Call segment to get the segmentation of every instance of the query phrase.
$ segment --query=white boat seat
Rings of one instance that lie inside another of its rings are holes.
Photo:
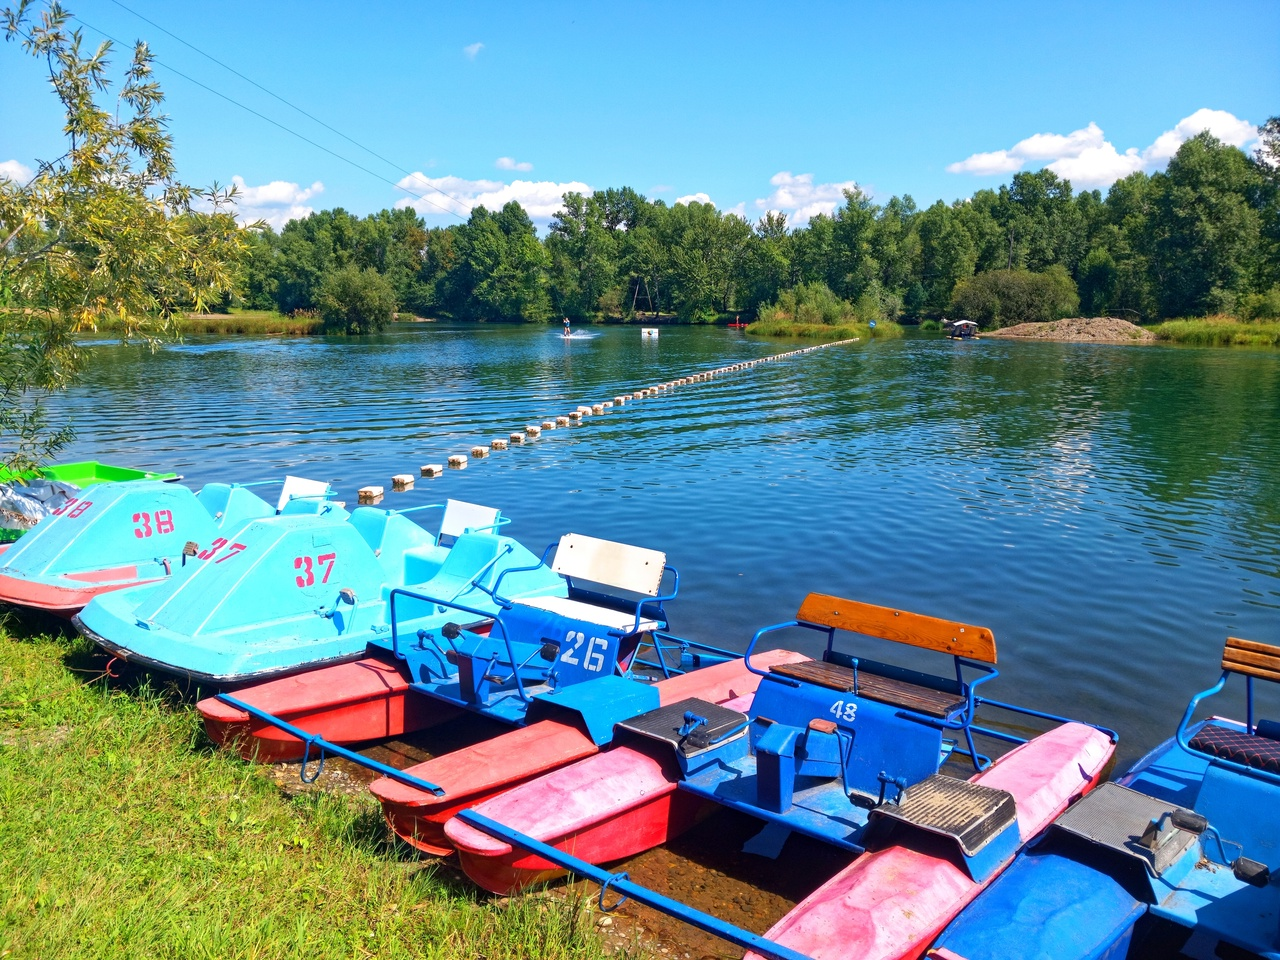
[[[599,624],[611,630],[624,630],[630,632],[635,622],[635,616],[633,612],[617,610],[569,598],[548,596],[514,600],[513,604],[529,606],[569,618]],[[649,631],[658,629],[663,625],[653,619],[641,618],[638,631]]]

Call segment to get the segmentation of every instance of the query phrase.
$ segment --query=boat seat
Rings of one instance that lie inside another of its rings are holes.
[[[1280,741],[1207,722],[1189,742],[1191,749],[1222,759],[1238,763],[1254,769],[1280,774]]]
[[[858,670],[856,678],[856,691],[858,696],[895,706],[901,707],[936,718],[945,719],[964,707],[967,702],[965,698],[952,691],[939,690],[902,680],[880,676],[864,669]],[[850,667],[824,661],[808,660],[799,662],[770,666],[770,672],[793,679],[849,693],[855,692],[855,671]]]
[[[630,633],[636,621],[634,612],[614,609],[583,601],[562,597],[547,596],[514,600],[514,604],[527,606],[546,611],[570,619],[599,624],[613,630],[622,630]],[[663,625],[653,619],[641,618],[637,632],[651,631],[659,628]]]

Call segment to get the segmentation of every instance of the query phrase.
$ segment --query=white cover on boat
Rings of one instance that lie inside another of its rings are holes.
[[[324,481],[317,481],[289,475],[285,479],[276,509],[278,514],[292,498],[320,498],[326,496],[330,490],[329,484]]]
[[[549,611],[567,618],[598,624],[612,630],[623,630],[631,632],[636,619],[633,612],[619,611],[568,598],[556,597],[537,597],[515,600],[514,603]],[[641,618],[637,631],[647,631],[657,629],[660,625],[657,621]]]
[[[665,554],[659,551],[571,533],[563,536],[559,543],[552,569],[561,575],[608,586],[620,590],[647,596],[657,596],[662,581],[665,564]]]
[[[480,532],[493,533],[500,515],[499,509],[456,500],[447,499],[440,529],[440,536],[444,536],[456,538],[469,530]]]

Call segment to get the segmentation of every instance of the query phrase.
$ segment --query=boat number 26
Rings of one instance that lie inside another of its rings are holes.
[[[851,723],[855,720],[857,708],[857,702],[837,700],[833,703],[828,712],[833,715],[836,719]]]
[[[572,665],[581,665],[585,671],[599,672],[604,668],[605,662],[604,654],[608,647],[608,640],[594,637],[588,641],[583,632],[569,631],[566,638],[564,648],[560,658],[561,662]],[[583,651],[585,644],[585,654],[580,661],[579,656]]]

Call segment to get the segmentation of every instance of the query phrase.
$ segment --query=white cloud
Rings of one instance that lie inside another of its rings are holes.
[[[419,171],[400,180],[397,185],[419,196],[403,198],[396,202],[395,207],[411,207],[425,218],[454,222],[449,212],[465,218],[473,207],[482,205],[495,212],[512,200],[519,202],[534,222],[544,226],[562,207],[562,195],[567,192],[576,192],[588,195],[594,190],[583,182],[526,181],[517,179],[510,184],[494,180],[469,180],[453,176],[431,178]]]
[[[244,224],[263,219],[276,230],[281,229],[289,220],[304,218],[314,212],[313,208],[305,202],[324,191],[323,182],[317,181],[305,188],[296,183],[276,180],[260,186],[248,186],[240,175],[234,175],[231,180],[238,190],[237,205],[237,219]]]
[[[776,188],[769,197],[755,200],[755,206],[762,212],[773,211],[786,213],[789,227],[797,227],[807,222],[812,217],[819,214],[831,215],[844,201],[844,191],[858,188],[856,181],[813,184],[813,174],[792,175],[788,170],[773,175],[769,182]]]
[[[475,60],[479,52],[484,48],[484,44],[480,42],[476,42],[466,46],[463,48],[463,52],[466,57],[471,60]]]
[[[1144,151],[1131,146],[1122,153],[1106,139],[1101,128],[1094,122],[1069,134],[1039,133],[1020,141],[1010,149],[979,153],[947,166],[947,172],[985,176],[1014,173],[1029,163],[1045,166],[1078,189],[1103,188],[1134,172],[1163,167],[1185,141],[1206,130],[1227,144],[1241,148],[1258,137],[1257,128],[1226,111],[1202,108],[1179,122],[1174,128],[1163,133]]]
[[[8,179],[20,184],[26,184],[34,176],[34,171],[17,160],[0,161],[0,180]]]
[[[708,194],[701,192],[679,197],[674,201],[674,205],[689,204],[694,202],[708,204],[712,203],[711,199]]]
[[[495,167],[502,170],[510,170],[514,171],[527,172],[533,170],[533,163],[525,161],[517,161],[513,158],[504,156],[499,158],[495,161]]]

